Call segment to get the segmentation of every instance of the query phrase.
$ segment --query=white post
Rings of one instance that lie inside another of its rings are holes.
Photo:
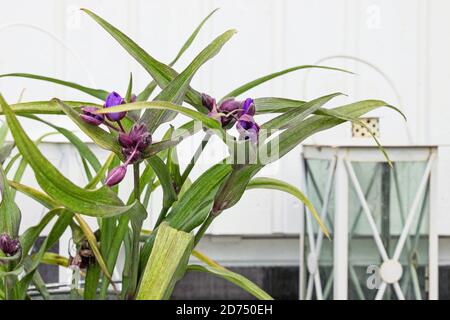
[[[299,240],[299,300],[305,300],[305,285],[306,273],[304,259],[304,247],[305,243],[304,239],[305,235],[305,216],[306,210],[304,206],[300,206],[300,215],[301,217],[300,221]],[[301,173],[301,180],[300,184],[303,191],[307,193],[306,186],[306,170],[304,160],[305,162],[304,154],[302,150],[300,159]]]
[[[437,154],[433,164],[430,176],[429,209],[429,263],[428,278],[429,300],[438,300],[438,289],[439,285],[438,272],[438,261],[439,257],[438,250],[438,222],[439,216],[438,207],[438,173],[437,175],[439,159],[438,151],[432,148],[431,152],[436,152]]]
[[[346,300],[348,297],[348,198],[349,194],[348,179],[344,162],[346,150],[344,149],[339,149],[338,151],[335,175],[335,211],[333,237],[334,251],[334,300]]]

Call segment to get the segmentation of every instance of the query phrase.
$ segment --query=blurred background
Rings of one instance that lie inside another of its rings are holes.
[[[335,91],[347,94],[332,101],[327,108],[365,99],[380,99],[401,109],[409,119],[406,123],[399,114],[386,108],[375,111],[364,119],[383,144],[389,147],[397,174],[389,169],[365,129],[349,123],[316,135],[275,164],[265,168],[261,175],[277,177],[300,187],[310,196],[321,213],[327,216],[327,227],[332,231],[333,241],[321,240],[314,224],[310,227],[302,206],[293,197],[274,191],[248,191],[238,205],[225,212],[214,223],[199,249],[219,262],[248,276],[276,298],[287,299],[402,299],[450,299],[450,245],[449,192],[450,128],[449,124],[450,42],[450,3],[445,0],[277,0],[214,1],[210,0],[134,0],[124,1],[19,0],[0,2],[0,73],[25,72],[49,76],[124,94],[132,71],[135,92],[140,92],[151,79],[142,67],[99,26],[78,9],[84,7],[91,9],[127,34],[158,60],[168,63],[204,17],[215,8],[221,8],[204,26],[194,43],[175,66],[179,72],[216,36],[230,28],[237,28],[238,32],[216,57],[202,68],[192,82],[193,87],[218,97],[255,78],[290,67],[305,64],[317,64],[343,68],[356,74],[319,70],[301,70],[273,80],[247,93],[252,97],[281,97],[309,100]],[[82,100],[93,101],[89,96],[57,85],[20,78],[0,78],[0,90],[9,102],[52,99]],[[191,273],[176,287],[175,298],[251,298],[237,288],[209,276]],[[60,135],[47,137],[41,147],[54,163],[72,180],[81,184],[86,181],[77,153]],[[35,201],[18,195],[25,228],[36,223],[45,211]],[[35,139],[51,129],[28,119],[21,119],[27,131]],[[48,268],[47,282],[66,283],[71,279],[68,271]],[[147,224],[150,228],[160,207],[161,193],[152,195]],[[76,126],[61,116],[47,116],[54,123],[77,132]],[[70,235],[68,233],[55,250],[67,256]],[[188,155],[197,144],[194,140],[181,145]],[[217,151],[211,148],[204,152],[207,159],[219,158]],[[385,294],[377,297],[382,282],[388,287]],[[202,172],[208,164],[195,167],[194,176]],[[30,170],[23,181],[35,181]],[[107,153],[92,146],[104,160]],[[163,129],[156,133],[156,141],[162,137]],[[174,123],[181,124],[187,119],[179,117]],[[373,275],[379,283],[372,287]],[[88,138],[79,133],[89,143]]]

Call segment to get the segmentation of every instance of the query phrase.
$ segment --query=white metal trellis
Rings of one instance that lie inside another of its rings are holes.
[[[376,148],[370,147],[346,146],[342,147],[312,146],[304,146],[303,155],[305,159],[317,159],[330,161],[329,169],[324,190],[315,190],[323,195],[320,214],[322,219],[327,218],[331,189],[334,181],[335,202],[333,240],[333,272],[327,282],[333,281],[334,299],[348,299],[348,276],[352,280],[357,281],[355,272],[352,265],[349,266],[348,245],[349,241],[348,206],[349,183],[353,186],[361,206],[361,210],[367,220],[378,252],[382,260],[380,268],[381,283],[378,289],[375,299],[382,299],[388,285],[392,285],[395,294],[398,299],[406,299],[399,282],[402,278],[403,268],[400,262],[400,257],[405,250],[409,252],[412,245],[409,237],[412,226],[425,192],[435,192],[435,183],[428,184],[434,175],[437,150],[435,147],[387,147],[388,152],[393,162],[412,161],[426,162],[426,166],[407,215],[402,212],[401,217],[404,224],[393,254],[389,256],[381,237],[363,191],[353,168],[352,162],[375,162],[380,163],[386,161]],[[311,299],[315,289],[317,299],[324,299],[323,289],[319,271],[319,260],[323,236],[320,232],[314,237],[311,218],[306,214],[306,225],[310,252],[307,257],[306,269],[309,275],[300,286],[306,286],[306,299]],[[437,237],[434,219],[438,215],[432,212],[436,206],[431,202],[436,200],[434,194],[429,194],[430,198],[428,257],[428,298],[437,299],[438,278],[437,255]],[[408,270],[410,278],[403,277],[403,280],[412,281],[415,298],[422,299],[415,268],[412,264]],[[395,188],[399,188],[398,178],[394,175]],[[426,189],[430,184],[430,190]]]

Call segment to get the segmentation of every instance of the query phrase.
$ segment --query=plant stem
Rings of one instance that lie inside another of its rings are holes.
[[[140,180],[139,169],[139,165],[140,164],[137,163],[133,164],[134,180],[134,198],[139,201],[140,195]]]
[[[121,131],[124,132],[125,132],[125,130],[120,120],[118,121],[117,122],[119,126]]]
[[[203,223],[198,231],[195,236],[194,243],[194,247],[195,247],[204,235],[206,231],[211,224],[215,218],[216,216],[212,214],[212,211],[207,218]]]
[[[135,295],[137,289],[138,283],[139,259],[140,255],[140,235],[142,227],[143,221],[140,219],[136,220],[132,218],[131,222],[133,237],[132,242],[131,265],[131,270],[130,283],[127,294],[127,299],[133,299]],[[134,197],[138,202],[140,197],[139,187],[140,189],[139,180],[140,182],[139,169],[139,164],[133,164],[134,180]]]
[[[183,173],[181,179],[181,186],[183,185],[193,168],[195,164],[195,161],[199,158],[201,154],[208,142],[211,136],[211,135],[208,131],[197,149],[194,154]]]

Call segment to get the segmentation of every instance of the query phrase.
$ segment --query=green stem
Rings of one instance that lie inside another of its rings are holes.
[[[193,168],[197,159],[199,158],[201,154],[208,142],[211,137],[211,133],[206,133],[206,134],[201,143],[197,149],[183,173],[181,178],[181,182],[180,187],[183,185]]]
[[[201,226],[197,233],[196,233],[194,241],[194,247],[195,247],[204,235],[206,231],[213,221],[215,219],[216,215],[213,215],[211,212],[204,222]]]
[[[135,199],[139,201],[140,195],[140,181],[139,168],[139,164],[135,163],[134,165],[133,163],[134,181],[134,195]]]
[[[140,245],[140,235],[142,227],[143,222],[140,218],[137,222],[134,218],[131,221],[133,236],[132,243],[131,266],[131,270],[130,283],[127,294],[127,299],[133,299],[135,295],[138,284],[139,259]],[[139,164],[133,164],[134,180],[134,195],[136,200],[139,201],[140,195],[139,188],[140,190],[139,180],[140,182],[139,169]]]

